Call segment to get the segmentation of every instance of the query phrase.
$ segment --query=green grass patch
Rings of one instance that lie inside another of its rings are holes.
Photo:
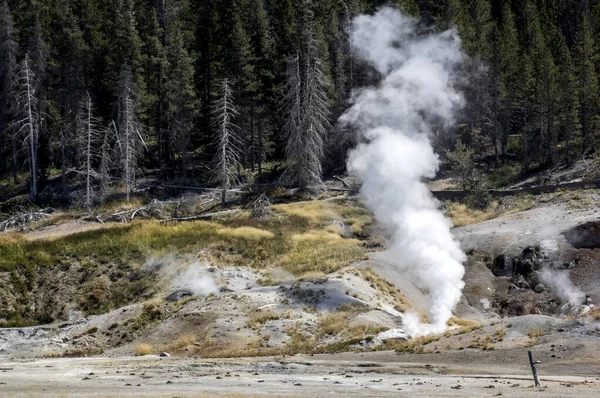
[[[194,254],[207,249],[216,265],[250,265],[259,269],[274,265],[279,266],[297,275],[312,271],[332,272],[350,263],[365,258],[366,251],[360,240],[343,238],[339,235],[308,227],[329,224],[329,216],[338,217],[335,209],[341,206],[325,202],[315,202],[315,205],[289,210],[294,206],[288,205],[281,210],[286,217],[274,217],[268,220],[255,220],[250,218],[246,211],[227,219],[217,221],[199,221],[183,223],[170,223],[154,221],[138,221],[129,225],[78,233],[57,239],[29,241],[19,238],[0,240],[0,270],[9,271],[29,265],[46,267],[76,260],[83,264],[92,265],[113,262],[141,265],[149,255],[184,254]],[[347,214],[352,214],[351,210],[346,210]]]

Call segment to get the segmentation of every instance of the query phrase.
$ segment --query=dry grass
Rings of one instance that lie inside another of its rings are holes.
[[[265,311],[257,310],[250,313],[248,317],[247,324],[251,329],[256,330],[260,330],[263,326],[265,324],[269,321],[274,320],[278,320],[282,317],[280,315],[272,311]]]
[[[349,317],[349,313],[342,311],[336,311],[322,316],[319,322],[319,328],[321,333],[325,335],[337,335],[341,333],[348,325]]]
[[[522,195],[511,198],[511,200],[506,200],[505,204],[501,206],[497,200],[493,202],[484,210],[480,210],[469,208],[466,204],[454,202],[447,202],[446,216],[450,218],[454,226],[459,227],[479,223],[505,215],[521,212],[532,208],[534,204],[533,196],[529,195]]]
[[[384,342],[385,343],[376,349],[381,350],[394,350],[400,354],[404,353],[411,354],[422,354],[430,351],[426,351],[426,346],[432,343],[440,340],[441,336],[439,335],[430,335],[428,336],[424,336],[413,339],[407,340],[388,340]]]
[[[358,305],[343,305],[336,310],[326,314],[321,317],[318,324],[318,335],[323,336],[341,336],[348,339],[354,339],[358,337],[362,337],[378,333],[382,328],[375,327],[371,325],[355,324],[357,325],[350,325],[352,321],[356,316],[369,310],[369,307]]]
[[[180,336],[179,336],[173,344],[172,349],[176,350],[191,346],[195,344],[196,342],[196,338],[194,335],[190,334],[185,334]]]
[[[479,327],[483,325],[480,322],[472,320],[467,319],[463,319],[452,316],[448,321],[447,324],[449,326],[471,327]]]
[[[270,239],[276,236],[273,232],[257,228],[251,227],[240,227],[238,228],[223,228],[217,231],[218,233],[226,236],[237,238],[247,239],[251,240]]]
[[[295,280],[297,280],[303,282],[319,283],[323,283],[327,281],[329,278],[324,272],[320,271],[310,271],[303,274]]]
[[[128,201],[124,199],[120,199],[105,201],[99,206],[98,205],[98,210],[102,212],[113,213],[121,210],[131,210],[139,208],[144,206],[144,202],[142,198],[137,197],[133,197]]]
[[[71,211],[67,213],[57,212],[36,222],[31,225],[31,229],[34,230],[54,225],[62,224],[68,221],[75,220],[79,218],[82,214],[78,211]]]
[[[335,210],[334,205],[330,202],[315,201],[309,202],[286,204],[272,206],[275,211],[294,216],[308,220],[311,226],[319,227],[330,222],[335,219],[339,218],[338,214]]]
[[[365,237],[367,234],[367,228],[373,223],[373,219],[371,215],[358,200],[354,199],[340,199],[342,200],[306,202],[273,206],[275,210],[284,214],[299,217],[308,220],[310,227],[326,227],[328,232],[340,235],[344,232],[338,221],[343,221],[349,228],[350,232],[359,237]],[[330,224],[335,221],[336,223]]]
[[[545,334],[543,330],[539,328],[534,328],[536,329],[533,329],[528,332],[528,336],[531,338],[538,338],[544,336],[544,334]]]
[[[5,244],[11,244],[22,243],[27,240],[26,239],[25,235],[18,233],[12,233],[8,234],[1,234],[0,237],[0,245]]]
[[[499,207],[498,202],[494,202],[485,210],[477,210],[469,208],[466,204],[458,203],[449,203],[448,208],[445,215],[450,218],[454,226],[458,227],[483,222],[497,217],[500,215],[498,209]]]
[[[368,282],[373,289],[377,290],[382,298],[391,297],[394,302],[394,306],[397,311],[404,312],[413,308],[412,304],[395,285],[379,275],[371,268],[367,268],[363,269],[356,269],[355,274],[361,277]]]
[[[324,229],[335,220],[346,221],[339,218],[341,212],[350,218],[346,225],[355,225],[357,229],[366,228],[365,210],[354,201],[346,200],[325,201],[283,205],[279,213],[289,212],[288,217],[274,217],[264,220],[253,219],[244,211],[212,221],[197,221],[181,223],[162,222],[153,220],[138,220],[126,225],[88,231],[50,239],[28,240],[18,235],[3,235],[0,239],[0,271],[13,272],[25,275],[29,278],[42,270],[60,265],[80,264],[86,268],[102,271],[111,267],[123,271],[122,275],[132,272],[139,272],[141,276],[128,286],[125,293],[109,294],[122,301],[105,300],[102,308],[94,309],[96,314],[130,303],[134,292],[144,292],[146,299],[157,285],[151,283],[153,276],[142,272],[140,268],[148,257],[163,257],[169,255],[188,257],[203,251],[205,260],[217,266],[249,266],[259,270],[281,268],[294,277],[327,274],[338,270],[350,264],[367,258],[367,248],[360,239],[348,239]],[[36,322],[17,312],[13,318],[23,317],[19,322]],[[126,206],[120,202],[106,205],[120,208]],[[135,201],[126,205],[132,208],[142,204]],[[138,324],[142,328],[148,320],[143,317]]]
[[[153,351],[152,346],[148,344],[144,344],[140,343],[141,344],[136,344],[134,348],[134,352],[135,356],[141,356],[152,355]]]
[[[346,233],[343,227],[342,223],[336,221],[326,227],[325,230],[328,233],[337,235],[342,236]]]
[[[367,250],[362,245],[360,241],[353,239],[345,239],[337,235],[323,231],[310,231],[305,233],[293,235],[291,241],[292,245],[290,251],[282,256],[278,262],[281,267],[295,275],[302,275],[308,272],[319,271],[327,274],[338,270],[347,265],[360,260],[366,259]]]

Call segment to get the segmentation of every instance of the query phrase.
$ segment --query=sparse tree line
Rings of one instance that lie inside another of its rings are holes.
[[[347,150],[356,142],[354,132],[341,130],[335,122],[348,106],[351,89],[378,82],[379,76],[351,53],[347,30],[353,17],[387,3],[424,20],[423,30],[457,28],[468,56],[457,76],[467,103],[453,127],[437,126],[434,142],[442,152],[455,147],[456,137],[460,138],[461,151],[499,166],[507,162],[518,162],[524,170],[570,163],[595,153],[600,142],[600,98],[597,70],[600,66],[600,0],[580,1],[536,0],[391,0],[223,0],[0,0],[0,177],[15,184],[28,181],[30,194],[35,199],[52,178],[60,178],[64,198],[78,199],[85,208],[92,208],[114,184],[120,184],[129,198],[144,170],[159,169],[163,179],[195,184],[214,183],[223,188],[222,200],[230,187],[244,180],[249,172],[263,173],[265,162],[286,162],[281,176],[271,176],[303,190],[320,187],[324,172],[338,173],[344,170]]]

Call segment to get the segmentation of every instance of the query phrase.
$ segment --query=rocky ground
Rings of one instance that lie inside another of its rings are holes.
[[[0,329],[0,396],[130,396],[140,397],[235,396],[399,396],[538,396],[597,396],[600,379],[600,314],[594,303],[600,303],[599,257],[600,215],[594,206],[599,194],[595,190],[577,194],[555,193],[537,200],[533,209],[453,230],[468,256],[464,294],[447,333],[407,340],[402,330],[402,312],[409,310],[425,316],[427,307],[427,292],[406,278],[386,259],[385,252],[371,253],[370,258],[330,274],[309,275],[299,280],[280,268],[263,272],[247,267],[214,267],[202,259],[202,252],[193,258],[169,257],[148,259],[143,267],[162,287],[159,296],[100,315],[87,317],[78,312],[71,313],[69,321],[40,327]],[[28,240],[47,239],[85,230],[85,222],[70,221],[31,232]],[[543,382],[542,388],[533,388],[526,351],[533,350]],[[552,280],[565,275],[576,301],[569,304],[569,292],[541,276],[545,269],[553,269]],[[246,357],[232,360],[210,358],[228,356]],[[168,352],[172,357],[158,358],[160,352]],[[313,351],[310,356],[296,354]]]
[[[304,397],[308,396],[323,397],[395,397],[399,396],[438,397],[487,397],[500,396],[523,397],[564,397],[569,396],[596,397],[600,382],[597,359],[581,361],[570,357],[552,362],[541,362],[538,366],[542,387],[535,388],[529,373],[526,350],[510,350],[499,352],[472,352],[468,353],[408,355],[386,352],[263,358],[259,359],[207,360],[188,358],[95,358],[42,360],[33,362],[7,362],[0,364],[0,395],[14,397],[200,397]],[[585,340],[575,340],[570,345],[592,347],[595,343]],[[544,348],[536,348],[533,355],[542,357]],[[568,350],[573,354],[577,348]]]

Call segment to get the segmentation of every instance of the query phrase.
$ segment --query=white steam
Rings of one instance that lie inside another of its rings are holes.
[[[586,297],[585,293],[575,286],[570,279],[569,272],[548,268],[544,268],[538,272],[543,282],[552,289],[555,293],[563,302],[567,302],[573,306],[579,306],[584,304]]]
[[[371,16],[359,16],[352,22],[351,41],[360,56],[375,67],[383,77],[379,86],[362,89],[354,93],[352,107],[341,117],[340,121],[357,129],[365,141],[351,152],[348,162],[349,171],[359,176],[363,182],[361,194],[377,219],[387,227],[393,237],[387,259],[399,267],[421,287],[429,290],[430,300],[429,309],[432,325],[423,325],[414,317],[406,317],[405,327],[412,336],[443,331],[462,294],[465,256],[450,231],[451,224],[439,210],[439,205],[423,182],[423,178],[433,178],[439,166],[439,158],[434,152],[429,139],[433,123],[448,125],[453,121],[453,115],[463,104],[462,95],[453,88],[453,71],[463,58],[458,37],[455,31],[451,30],[438,34],[419,35],[415,20],[388,6]]]
[[[195,296],[206,296],[210,294],[218,294],[220,291],[214,280],[206,271],[205,267],[199,262],[195,262],[190,265],[186,271],[180,274],[173,280],[171,288],[174,291],[186,290],[190,292]]]

